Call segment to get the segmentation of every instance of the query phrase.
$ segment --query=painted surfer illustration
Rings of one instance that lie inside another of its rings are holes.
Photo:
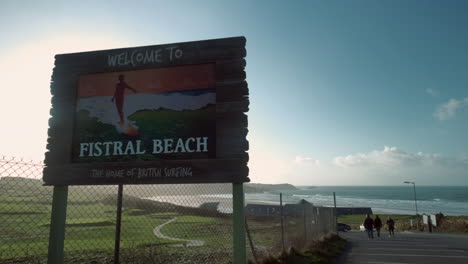
[[[117,123],[121,126],[122,126],[124,125],[125,121],[123,110],[124,101],[125,93],[125,89],[127,89],[131,90],[135,93],[137,93],[137,91],[133,88],[128,85],[125,81],[125,76],[121,73],[118,78],[120,82],[116,84],[115,89],[114,95],[111,100],[113,103],[115,99],[115,102],[120,119],[121,120]]]
[[[73,144],[73,159],[77,162],[88,162],[92,160],[97,162],[114,161],[180,159],[195,157],[200,159],[211,158],[216,158],[216,83],[215,64],[207,64],[160,68],[147,68],[139,70],[134,70],[81,74],[78,81]]]

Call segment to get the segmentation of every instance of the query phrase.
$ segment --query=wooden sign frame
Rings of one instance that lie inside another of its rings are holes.
[[[51,85],[52,102],[51,117],[49,121],[48,140],[43,179],[45,185],[96,185],[119,184],[168,184],[191,183],[240,183],[249,181],[247,164],[248,160],[247,115],[249,104],[245,69],[246,61],[245,37],[228,38],[118,49],[56,55]],[[80,76],[86,74],[156,69],[178,66],[199,65],[201,64],[214,64],[215,72],[216,104],[216,153],[214,158],[194,159],[178,159],[140,160],[80,163],[74,162],[72,158],[72,144],[76,115],[77,89]],[[182,175],[165,175],[164,169],[185,168],[190,169],[190,174]],[[143,178],[137,170],[150,170],[157,169],[164,172]]]

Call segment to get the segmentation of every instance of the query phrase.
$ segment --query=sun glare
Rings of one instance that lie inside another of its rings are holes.
[[[4,125],[1,134],[2,155],[10,155],[42,161],[46,142],[50,104],[50,83],[55,54],[80,52],[101,49],[108,49],[120,47],[125,45],[124,41],[120,41],[112,36],[104,36],[85,34],[70,34],[45,37],[41,40],[16,47],[13,51],[0,59],[0,70],[2,77],[0,104],[0,110],[2,114],[2,121]]]

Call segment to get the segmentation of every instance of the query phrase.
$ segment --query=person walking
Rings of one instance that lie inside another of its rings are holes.
[[[388,227],[389,233],[389,237],[393,237],[392,236],[394,237],[394,227],[395,223],[393,219],[390,217],[388,217],[388,219],[386,223]]]
[[[380,231],[382,226],[382,222],[378,215],[376,215],[376,218],[374,220],[374,226],[376,230],[377,234],[377,237],[380,238]]]
[[[365,219],[363,224],[366,230],[368,235],[368,239],[373,239],[373,232],[374,222],[372,218],[371,218],[369,214],[368,213]]]

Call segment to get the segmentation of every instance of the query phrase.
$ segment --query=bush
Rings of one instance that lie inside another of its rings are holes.
[[[315,264],[324,264],[329,263],[343,252],[346,247],[346,240],[345,240],[336,234],[329,234],[324,236],[319,239],[312,242],[301,252],[292,246],[287,252],[282,252],[278,257],[270,256],[263,259],[260,263],[263,264]]]

